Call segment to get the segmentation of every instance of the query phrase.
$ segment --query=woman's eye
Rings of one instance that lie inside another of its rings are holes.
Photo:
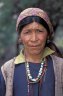
[[[30,31],[25,31],[24,34],[30,34]]]
[[[35,31],[39,32],[43,32],[43,30],[36,29],[38,30]]]

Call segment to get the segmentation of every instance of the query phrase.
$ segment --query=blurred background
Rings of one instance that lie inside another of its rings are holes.
[[[16,49],[18,49],[17,45],[16,47],[17,38],[16,25],[16,21],[19,14],[23,9],[30,7],[38,7],[44,9],[48,14],[51,19],[54,29],[55,33],[54,36],[55,34],[54,38],[54,42],[56,45],[60,50],[63,55],[63,0],[0,0],[0,66],[5,62],[10,59],[16,55]]]

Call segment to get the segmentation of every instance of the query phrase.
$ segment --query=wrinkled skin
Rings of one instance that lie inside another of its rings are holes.
[[[32,22],[34,23],[31,23],[25,26],[22,30],[20,34],[20,37],[19,38],[22,42],[24,46],[24,52],[26,53],[27,57],[36,57],[34,56],[39,57],[40,57],[43,52],[47,38],[48,38],[48,34],[46,29],[40,24],[36,22]]]

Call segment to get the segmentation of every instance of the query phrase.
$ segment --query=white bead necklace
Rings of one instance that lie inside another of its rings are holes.
[[[34,83],[38,82],[41,77],[43,71],[43,67],[45,63],[45,59],[43,59],[41,63],[41,66],[39,70],[38,74],[36,78],[33,78],[30,72],[29,65],[29,63],[27,61],[25,64],[26,68],[27,78],[33,83]]]

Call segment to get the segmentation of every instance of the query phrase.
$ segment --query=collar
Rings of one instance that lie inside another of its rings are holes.
[[[19,55],[15,58],[14,64],[19,64],[25,62],[25,58],[22,52],[22,50]],[[44,50],[44,52],[42,58],[46,58],[45,57],[54,53],[54,51],[48,47],[47,46]]]

